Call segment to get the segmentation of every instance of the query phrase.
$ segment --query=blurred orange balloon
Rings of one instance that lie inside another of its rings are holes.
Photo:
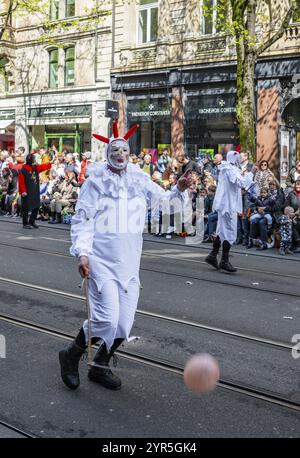
[[[184,382],[186,386],[190,391],[203,394],[208,393],[214,390],[218,382],[220,376],[220,372],[218,363],[216,359],[209,354],[202,353],[204,354],[199,353],[192,356],[187,362],[184,371]]]

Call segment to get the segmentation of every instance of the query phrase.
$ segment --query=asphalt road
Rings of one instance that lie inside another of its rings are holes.
[[[76,393],[68,391],[60,381],[57,353],[66,343],[62,340],[0,321],[0,333],[6,336],[7,359],[0,359],[1,375],[1,420],[42,437],[300,437],[299,413],[220,388],[209,396],[199,396],[188,392],[184,386],[181,377],[119,358],[124,389],[119,393],[113,393],[88,381],[85,376],[86,368],[82,363],[82,386]],[[300,333],[299,255],[283,259],[275,254],[264,256],[236,250],[231,261],[240,268],[238,275],[229,275],[212,270],[203,261],[208,249],[202,246],[190,247],[173,239],[169,244],[146,237],[141,266],[141,279],[143,286],[138,310],[158,313],[249,335],[284,342],[291,345],[292,335]],[[187,356],[199,351],[209,352],[219,360],[222,379],[271,392],[295,401],[300,402],[299,369],[300,360],[293,359],[289,350],[176,323],[137,314],[132,334],[141,338],[127,344],[126,348],[184,366]],[[25,231],[21,226],[0,219],[0,277],[7,278],[81,295],[76,260],[68,256],[69,244],[69,232],[62,226],[54,229],[46,225],[39,230]],[[85,315],[83,302],[32,290],[0,281],[0,313],[17,317],[59,329],[75,335]],[[9,434],[8,430],[1,428],[0,437]]]

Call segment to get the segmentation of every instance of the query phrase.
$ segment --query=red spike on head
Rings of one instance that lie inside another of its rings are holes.
[[[124,136],[124,139],[127,141],[134,133],[139,127],[139,125],[138,124],[134,124],[136,125],[132,126]]]
[[[119,137],[118,126],[118,122],[115,120],[114,119],[113,126],[113,132],[114,138],[118,138]]]
[[[107,144],[109,144],[110,140],[106,137],[96,134],[91,135],[98,140],[99,140]]]

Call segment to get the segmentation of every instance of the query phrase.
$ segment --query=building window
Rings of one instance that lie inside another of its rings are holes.
[[[139,12],[138,21],[138,39],[139,43],[145,43],[154,42],[157,40],[158,22],[158,1],[152,0],[140,0]]]
[[[75,15],[75,4],[76,0],[66,0],[65,15],[65,17],[74,17]]]
[[[214,34],[220,32],[220,25],[218,19],[218,15],[224,6],[222,6],[223,1],[217,0],[201,0],[200,5],[201,9],[202,25],[202,34],[206,35],[209,34]]]
[[[5,64],[2,64],[0,59],[0,93],[5,93],[9,92],[9,85],[8,76],[5,68]]]
[[[70,47],[65,50],[65,86],[73,86],[75,81],[75,49],[74,47]]]
[[[53,20],[58,20],[59,18],[59,0],[51,0],[50,7],[50,19]]]
[[[55,49],[49,52],[49,88],[56,88],[58,85],[58,49]]]

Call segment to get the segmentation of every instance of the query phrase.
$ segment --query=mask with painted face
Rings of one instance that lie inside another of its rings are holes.
[[[119,171],[125,170],[127,166],[129,161],[130,151],[130,147],[128,143],[129,138],[131,137],[139,126],[137,125],[132,126],[126,134],[122,137],[119,136],[117,120],[113,122],[113,136],[109,139],[106,137],[97,134],[93,134],[93,137],[107,144],[106,153],[106,158],[109,165],[112,169]]]
[[[227,154],[226,160],[233,165],[234,165],[239,168],[241,168],[241,158],[239,153],[235,151],[229,151]]]
[[[127,166],[129,159],[130,150],[129,145],[126,141],[120,138],[112,141],[108,146],[107,151],[107,159],[108,163],[113,169],[120,170],[124,170]]]

